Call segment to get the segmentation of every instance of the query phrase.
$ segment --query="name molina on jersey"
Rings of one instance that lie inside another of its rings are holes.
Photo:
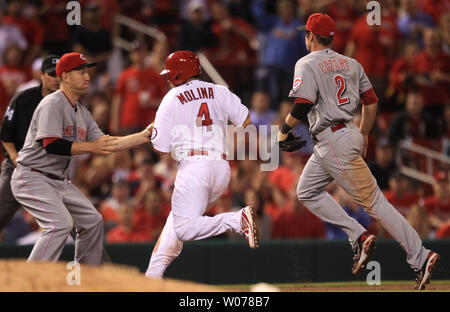
[[[196,90],[195,91],[191,89],[178,94],[177,97],[183,105],[188,102],[196,100],[205,99],[214,99],[214,95],[213,88],[196,88]]]

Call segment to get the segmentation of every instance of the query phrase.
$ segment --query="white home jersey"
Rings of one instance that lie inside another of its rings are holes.
[[[219,85],[198,80],[193,80],[170,90],[163,99],[156,114],[152,139],[153,146],[158,151],[166,153],[172,152],[172,156],[177,160],[185,159],[190,151],[206,151],[212,154],[226,154],[226,129],[229,121],[238,126],[242,125],[249,113],[248,108],[242,104],[240,99],[227,88]]]

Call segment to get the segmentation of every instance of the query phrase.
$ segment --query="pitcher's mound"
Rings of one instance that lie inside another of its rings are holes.
[[[98,267],[83,265],[79,266],[79,275],[75,266],[67,267],[67,263],[62,262],[52,263],[28,263],[23,260],[12,260],[0,260],[0,291],[30,292],[43,291],[73,291],[100,292],[123,291],[128,292],[133,291],[166,292],[203,292],[224,291],[215,287],[191,282],[187,282],[170,279],[166,279],[160,280],[147,278],[135,268],[115,265],[106,265]],[[81,285],[68,285],[74,284],[79,281]]]

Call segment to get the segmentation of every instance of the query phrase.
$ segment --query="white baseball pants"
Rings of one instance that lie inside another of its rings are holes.
[[[204,216],[208,204],[216,200],[227,188],[230,178],[230,168],[227,160],[212,160],[200,155],[180,162],[172,198],[172,210],[169,215],[163,230],[153,250],[148,268],[145,275],[152,278],[161,278],[169,265],[181,252],[184,241],[200,240],[218,235],[230,230],[240,232],[241,211],[218,214],[212,217]]]

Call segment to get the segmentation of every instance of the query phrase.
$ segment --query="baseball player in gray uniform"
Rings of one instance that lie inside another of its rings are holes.
[[[43,232],[33,248],[28,261],[57,261],[73,227],[76,227],[77,235],[75,241],[75,261],[97,265],[101,263],[103,240],[103,224],[101,216],[92,204],[77,187],[72,184],[68,178],[74,155],[89,153],[102,155],[150,142],[150,131],[146,130],[124,137],[113,137],[103,134],[89,112],[78,100],[87,90],[90,79],[86,68],[96,64],[86,62],[86,58],[81,53],[67,53],[61,57],[56,66],[56,73],[60,80],[60,89],[43,98],[34,112],[23,147],[20,151],[17,160],[17,166],[12,175],[11,188],[16,199],[37,221]]]
[[[347,234],[355,255],[352,271],[355,275],[363,270],[368,262],[372,251],[375,247],[376,238],[354,219],[350,217],[324,188],[333,180],[339,185],[392,235],[407,253],[407,261],[418,274],[416,281],[416,289],[423,289],[430,280],[432,271],[439,258],[438,254],[424,248],[420,237],[400,213],[387,201],[363,159],[366,153],[369,133],[375,119],[378,99],[361,65],[354,59],[338,54],[329,48],[335,31],[335,22],[329,15],[317,13],[310,16],[305,26],[298,28],[306,30],[305,41],[309,54],[303,57],[296,63],[293,86],[289,96],[295,99],[292,110],[281,127],[277,138],[280,143],[287,139],[290,129],[307,117],[310,125],[310,132],[315,144],[313,153],[305,166],[299,181],[297,191],[298,199],[313,213],[324,221],[338,226]],[[359,130],[352,122],[361,98],[362,104],[362,118]]]

